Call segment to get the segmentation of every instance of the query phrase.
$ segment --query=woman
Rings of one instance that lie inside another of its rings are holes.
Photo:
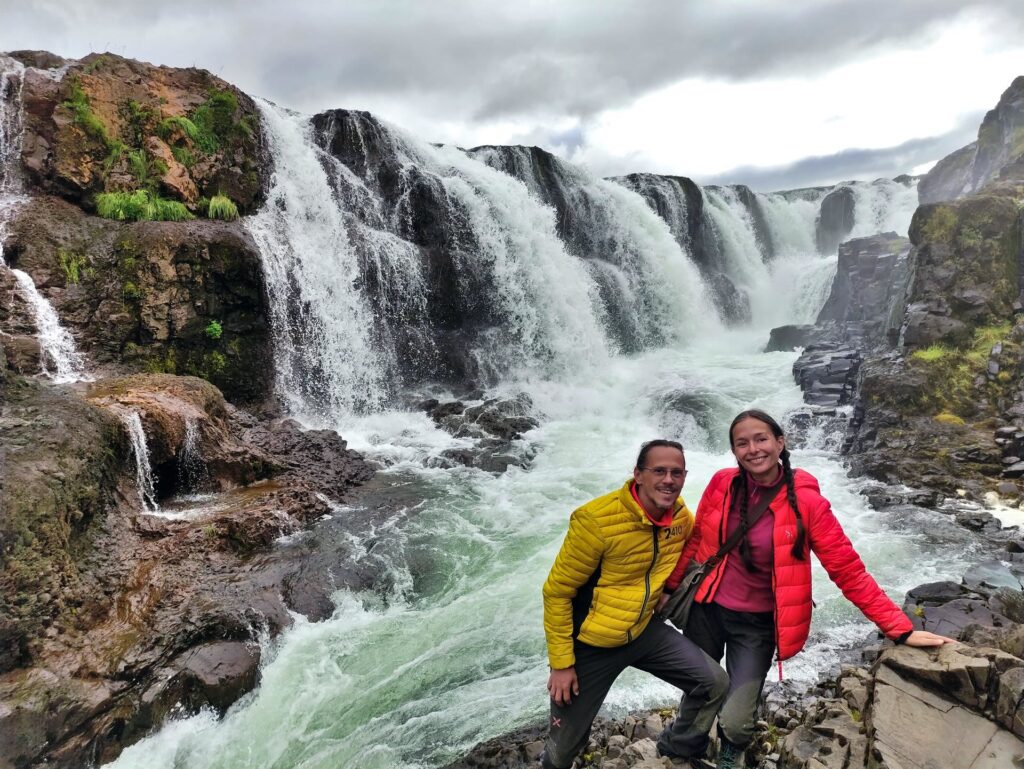
[[[914,631],[911,622],[885,594],[869,574],[820,491],[814,476],[791,468],[782,428],[764,411],[750,410],[740,413],[730,425],[730,445],[740,467],[721,470],[713,476],[698,505],[694,531],[665,587],[667,593],[677,588],[692,558],[701,564],[716,553],[728,535],[747,522],[747,513],[765,493],[774,497],[740,543],[702,580],[684,633],[713,658],[720,661],[724,652],[731,686],[718,717],[721,736],[718,769],[742,766],[743,751],[752,739],[757,704],[775,652],[780,663],[801,651],[808,637],[812,606],[810,551],[814,552],[831,578],[848,598],[893,641],[913,646],[938,646],[953,640],[924,631]]]

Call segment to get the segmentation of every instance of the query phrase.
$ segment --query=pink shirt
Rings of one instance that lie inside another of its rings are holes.
[[[728,554],[720,582],[713,601],[730,610],[749,612],[774,612],[774,599],[772,587],[774,515],[769,507],[762,516],[747,533],[751,557],[756,571],[748,571],[740,551],[739,543]],[[778,478],[766,486],[756,483],[748,474],[748,511],[753,508],[764,491],[775,483]],[[726,537],[740,527],[739,506],[731,505],[726,530]]]

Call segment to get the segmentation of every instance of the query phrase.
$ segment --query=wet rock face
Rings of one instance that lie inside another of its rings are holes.
[[[841,187],[825,196],[821,204],[820,211],[815,223],[815,233],[816,243],[819,253],[828,255],[834,253],[839,245],[852,231],[855,221],[854,215],[855,201],[853,190],[848,187]]]
[[[128,445],[116,417],[67,394],[14,377],[4,388],[0,424],[3,436],[3,459],[0,470],[0,619],[0,674],[25,663],[35,654],[47,631],[58,627],[91,600],[89,586],[77,566],[72,551],[87,551],[102,530],[108,509],[116,503],[117,485],[122,466],[128,461]]]
[[[92,211],[95,193],[150,188],[164,196],[183,202],[195,213],[203,215],[201,200],[221,193],[230,197],[243,213],[254,211],[264,197],[270,167],[265,161],[258,111],[249,97],[204,70],[158,67],[107,53],[91,55],[71,65],[59,83],[32,69],[26,71],[23,93],[24,113],[23,163],[31,183],[41,192],[59,195]],[[50,62],[31,56],[33,66]],[[187,130],[181,118],[191,121]]]
[[[251,404],[268,396],[273,380],[270,333],[260,257],[250,235],[239,223],[206,221],[118,223],[88,216],[72,205],[54,198],[42,197],[31,200],[17,215],[4,249],[9,263],[30,273],[40,293],[52,303],[77,344],[93,363],[128,369],[199,375],[213,382],[233,400]],[[0,315],[6,303],[0,299]]]
[[[206,706],[221,712],[258,682],[260,633],[277,634],[292,622],[290,613],[312,592],[295,589],[308,559],[279,556],[281,536],[298,534],[339,511],[351,488],[372,476],[372,469],[333,432],[304,433],[295,423],[262,420],[228,405],[219,391],[203,379],[148,374],[94,383],[84,398],[73,389],[46,387],[4,371],[0,424],[4,437],[4,462],[0,464],[0,741],[1,765],[79,767],[90,761],[104,763],[161,724],[175,708],[188,714]],[[169,492],[225,489],[207,500],[161,499],[164,516],[142,514],[135,484],[135,461],[119,414],[127,409],[140,413],[158,478]],[[373,587],[371,564],[341,567],[332,559],[318,599],[329,604],[330,592],[344,586]],[[207,485],[200,489],[177,486],[190,422],[197,427],[193,449]],[[385,511],[378,511],[366,525],[377,524]]]
[[[903,344],[912,348],[939,342],[959,346],[965,345],[976,327],[1004,321],[1012,316],[1013,305],[1021,291],[1020,248],[1018,221],[1020,213],[1014,198],[1006,195],[982,195],[947,204],[923,205],[916,211],[909,231],[914,247],[910,258],[913,278],[907,298],[907,307],[902,332]]]
[[[976,193],[992,182],[1024,179],[1021,158],[1024,154],[1024,76],[1016,78],[1002,95],[996,107],[987,113],[979,129],[977,141],[945,157],[921,179],[918,189],[920,203],[927,204],[952,200]]]
[[[525,393],[515,398],[503,399],[475,397],[467,400],[478,401],[469,405],[460,401],[439,402],[435,399],[427,399],[416,405],[425,412],[443,429],[456,437],[473,440],[471,447],[445,450],[443,457],[454,465],[464,465],[495,473],[503,473],[511,466],[528,467],[534,455],[533,449],[520,443],[522,434],[538,426],[539,422],[533,412],[532,400]],[[482,396],[479,392],[468,395]]]

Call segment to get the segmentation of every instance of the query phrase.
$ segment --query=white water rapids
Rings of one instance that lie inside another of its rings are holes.
[[[796,353],[761,353],[772,324],[812,321],[828,290],[836,260],[813,254],[813,204],[763,196],[770,226],[782,249],[769,266],[751,251],[751,227],[727,192],[711,203],[735,281],[759,289],[751,328],[726,331],[696,287],[701,284],[686,254],[672,243],[669,228],[632,193],[584,178],[616,212],[616,237],[636,239],[656,251],[618,271],[622,297],[646,295],[668,341],[631,356],[618,355],[603,325],[606,317],[589,270],[557,240],[552,212],[537,202],[526,186],[453,149],[440,149],[395,136],[408,165],[427,170],[465,208],[482,252],[470,269],[486,270],[498,291],[499,321],[493,335],[511,348],[472,350],[500,379],[488,396],[530,394],[541,423],[519,445],[537,451],[529,469],[512,468],[500,475],[438,465],[443,450],[469,444],[442,431],[423,413],[389,409],[380,382],[392,374],[394,351],[374,348],[363,324],[370,307],[358,291],[351,219],[329,185],[325,160],[303,118],[264,108],[277,168],[268,210],[247,222],[262,248],[284,362],[280,395],[298,417],[335,427],[355,448],[380,461],[394,486],[411,485],[423,500],[356,543],[356,552],[389,569],[395,589],[387,595],[337,592],[334,616],[316,624],[297,616],[295,626],[265,646],[261,685],[219,720],[209,712],[171,722],[110,764],[119,769],[386,769],[442,766],[479,741],[543,718],[547,707],[540,588],[564,535],[570,510],[626,480],[642,440],[666,435],[684,440],[690,472],[683,495],[692,509],[713,471],[732,464],[724,431],[736,411],[755,406],[781,416],[803,402],[790,372]],[[915,584],[960,575],[968,556],[961,547],[926,540],[927,521],[891,522],[870,509],[835,457],[823,449],[796,450],[795,463],[814,473],[870,570],[896,600]],[[837,659],[835,650],[864,636],[870,627],[818,569],[815,576],[816,610],[809,648],[785,667],[786,677],[808,680]],[[675,703],[679,692],[643,674],[628,671],[614,687],[605,707],[613,711]],[[393,257],[389,272],[419,286],[407,248],[376,251],[374,259]],[[696,417],[670,407],[682,396],[704,404]],[[882,213],[905,230],[913,205]],[[299,376],[304,359],[315,360],[319,379],[312,384]],[[336,515],[359,516],[360,509],[339,508]]]

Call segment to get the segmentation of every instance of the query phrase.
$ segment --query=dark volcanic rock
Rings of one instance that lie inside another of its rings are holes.
[[[967,344],[975,327],[1001,322],[1013,316],[1013,303],[1021,293],[1019,210],[1014,197],[1007,195],[981,195],[946,204],[922,205],[915,214],[910,229],[910,238],[914,245],[910,258],[913,277],[907,297],[907,308],[902,330],[903,344],[912,348],[939,342],[959,346]]]
[[[268,396],[273,379],[269,325],[260,256],[250,235],[240,223],[207,221],[119,223],[85,215],[80,210],[56,198],[34,198],[17,213],[4,248],[8,263],[30,273],[40,293],[52,303],[79,347],[95,364],[111,364],[122,370],[143,370],[203,376],[221,389],[233,400],[252,403]]]
[[[822,201],[819,214],[816,220],[815,227],[816,244],[819,252],[826,255],[834,253],[839,244],[853,231],[855,199],[853,190],[848,187],[841,187],[827,194]]]
[[[790,325],[778,327],[771,329],[769,340],[765,348],[764,352],[788,351],[807,346],[817,339],[818,329],[815,325],[805,324],[803,325]]]
[[[4,450],[0,471],[0,736],[0,765],[77,767],[94,760],[103,763],[162,723],[174,709],[187,713],[209,706],[221,712],[258,682],[258,638],[262,633],[277,634],[292,622],[287,601],[296,596],[292,588],[308,560],[278,553],[281,535],[297,535],[315,523],[341,515],[349,488],[371,476],[371,469],[334,433],[304,433],[292,422],[264,424],[227,406],[219,392],[204,380],[155,374],[96,383],[87,402],[70,389],[44,386],[4,373],[0,421]],[[142,514],[127,434],[115,413],[126,408],[141,412],[157,473],[173,491],[188,421],[198,424],[198,455],[211,482],[229,486],[262,476],[261,482],[231,489],[203,502],[163,500],[178,518]],[[332,572],[331,588],[373,586],[382,568],[369,562]]]
[[[952,200],[979,192],[993,181],[1024,180],[1024,168],[1020,162],[1024,152],[1024,75],[1016,78],[1002,95],[996,107],[987,113],[979,129],[977,141],[945,157],[921,179],[918,189],[920,203],[926,204]]]

